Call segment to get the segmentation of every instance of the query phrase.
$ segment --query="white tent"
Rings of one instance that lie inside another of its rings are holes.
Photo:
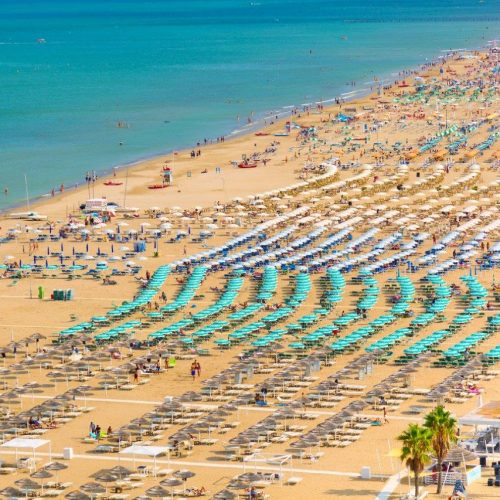
[[[16,460],[17,462],[18,450],[32,450],[33,455],[34,462],[35,460],[35,450],[43,446],[48,445],[49,449],[49,463],[51,460],[51,441],[49,440],[37,439],[19,438],[15,438],[11,440],[0,445],[1,447],[8,448],[15,448]]]
[[[132,445],[120,451],[121,454],[133,455],[135,461],[135,456],[146,456],[153,457],[154,461],[154,474],[156,477],[156,458],[161,455],[166,454],[170,460],[170,455],[171,447],[159,446]]]
[[[458,419],[460,425],[485,426],[500,428],[500,401],[491,401],[491,402],[484,404],[462,417]]]

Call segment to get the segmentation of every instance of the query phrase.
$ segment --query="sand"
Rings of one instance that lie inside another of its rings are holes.
[[[342,111],[358,116],[350,130],[332,120],[341,107],[305,110],[291,120],[317,129],[317,141],[299,139],[295,129],[286,137],[248,135],[201,147],[201,156],[192,159],[189,150],[151,160],[118,172],[113,180],[124,183],[120,186],[106,186],[101,178],[90,188],[71,189],[54,198],[42,200],[32,208],[49,217],[55,234],[71,213],[79,221],[78,208],[89,196],[104,197],[122,204],[127,183],[126,206],[137,207],[139,216],[126,219],[120,214],[105,227],[115,229],[117,222],[126,222],[121,231],[157,228],[161,221],[146,210],[158,206],[172,226],[160,239],[156,256],[150,235],[146,253],[129,257],[141,266],[139,277],[163,264],[218,246],[275,216],[301,206],[309,206],[309,213],[334,224],[323,237],[335,232],[335,216],[352,205],[364,219],[351,230],[355,239],[372,227],[381,229],[375,237],[380,240],[403,228],[406,242],[414,232],[427,231],[438,240],[458,224],[477,219],[478,225],[465,232],[438,257],[441,263],[485,226],[497,219],[498,189],[495,185],[498,150],[495,146],[478,155],[466,157],[472,147],[487,139],[494,117],[473,132],[468,146],[456,155],[446,155],[441,161],[454,160],[449,173],[435,169],[440,148],[413,158],[407,171],[396,168],[401,157],[412,155],[420,138],[434,136],[443,117],[436,115],[436,103],[431,99],[426,105],[394,103],[393,99],[404,92],[413,92],[414,75],[407,75],[410,87],[393,86],[380,95],[343,105]],[[122,359],[106,357],[91,363],[91,373],[64,374],[64,370],[78,362],[68,357],[48,360],[50,365],[26,362],[26,350],[34,358],[37,349],[49,348],[62,329],[102,314],[135,295],[140,287],[135,275],[115,276],[116,285],[104,285],[101,279],[85,275],[71,280],[58,269],[47,269],[40,275],[1,279],[2,319],[0,323],[1,347],[17,341],[16,353],[9,347],[2,362],[9,374],[3,374],[4,394],[33,381],[42,385],[25,389],[18,399],[2,399],[1,407],[15,415],[83,384],[90,386],[88,394],[69,399],[66,404],[76,406],[75,416],[61,415],[57,428],[46,429],[41,436],[51,441],[52,453],[59,461],[64,448],[73,448],[74,458],[63,462],[69,467],[58,474],[59,482],[72,482],[59,497],[92,480],[93,473],[119,464],[134,469],[141,465],[153,466],[153,459],[110,453],[93,453],[97,443],[83,443],[91,421],[114,431],[153,410],[167,397],[203,390],[206,380],[238,362],[239,355],[250,348],[248,341],[225,350],[217,348],[213,339],[226,338],[229,331],[218,333],[198,346],[209,350],[208,357],[176,346],[177,365],[163,373],[139,376],[140,384],[133,380],[133,368],[123,375],[131,389],[101,388],[103,377],[116,378],[116,369],[137,356],[147,356],[147,350],[130,350],[127,342],[114,343]],[[264,493],[272,498],[375,498],[392,475],[405,470],[397,455],[397,437],[410,422],[418,422],[436,403],[415,394],[388,413],[387,423],[362,430],[360,437],[347,447],[313,447],[311,454],[321,453],[317,459],[295,458],[281,467],[268,462],[269,457],[290,454],[297,435],[283,442],[269,442],[252,462],[230,461],[224,458],[224,447],[232,439],[280,409],[280,400],[270,397],[268,408],[242,404],[225,420],[235,428],[214,427],[209,436],[217,441],[211,445],[195,445],[187,457],[159,457],[156,466],[172,470],[189,469],[197,474],[186,482],[188,487],[206,487],[210,496],[227,487],[232,477],[251,470],[283,473],[283,479],[265,487]],[[288,425],[304,426],[305,434],[399,370],[394,362],[410,344],[447,325],[465,306],[453,296],[442,321],[432,323],[393,347],[389,362],[373,365],[373,371],[359,379],[358,372],[341,382],[363,386],[361,392],[348,396],[331,408],[305,408],[315,419],[295,418]],[[46,255],[60,250],[61,242],[40,242],[35,251],[29,242],[37,234],[47,234],[46,223],[2,218],[2,234],[17,226],[16,238],[0,245],[2,260],[32,263],[33,254],[56,265],[59,257]],[[345,185],[326,194],[300,187],[278,201],[265,200],[265,215],[247,203],[249,195],[286,187],[307,178],[313,182],[318,173],[303,168],[307,164],[318,164],[337,156],[344,165],[329,182],[345,181]],[[447,285],[457,283],[466,290],[459,278],[472,272],[488,291],[491,310],[483,311],[437,348],[444,350],[485,327],[487,317],[499,311],[493,293],[493,270],[478,270],[472,262],[443,275]],[[161,321],[136,330],[133,338],[143,341],[153,332],[214,304],[226,282],[225,271],[210,272],[189,305]],[[491,72],[492,63],[484,53],[469,59],[454,58],[445,63],[442,76],[437,65],[422,69],[426,81],[464,80]],[[400,317],[351,352],[334,357],[332,366],[322,366],[312,383],[291,394],[293,401],[311,393],[318,384],[359,357],[370,344],[399,328],[407,327],[412,319]],[[134,244],[109,241],[104,227],[93,229],[89,241],[82,241],[77,232],[63,241],[65,256],[85,251],[101,261],[99,254],[122,255]],[[463,99],[447,105],[449,124],[467,123],[498,113],[498,99],[470,101],[471,90]],[[438,353],[419,365],[406,382],[413,388],[430,389],[457,370],[453,368],[433,368]],[[375,275],[382,293],[364,320],[341,331],[341,337],[389,310],[391,293],[384,288],[396,277],[396,268]],[[347,273],[343,301],[313,327],[321,326],[354,309],[363,285],[351,282],[357,271]],[[318,307],[325,285],[322,272],[311,274],[312,290],[303,304],[277,327],[289,324]],[[492,365],[478,381],[484,401],[500,400],[496,367]],[[243,382],[258,386],[284,370],[288,364],[276,365],[274,352],[260,361],[269,373],[258,373]],[[253,169],[238,169],[230,163],[254,152],[261,152],[277,142],[275,152],[264,155],[269,161]],[[295,272],[280,273],[277,291],[270,303],[281,303],[292,293]],[[473,396],[460,403],[446,402],[446,408],[459,418],[477,406],[480,397]],[[170,303],[181,289],[183,273],[171,273],[162,288]],[[246,275],[235,304],[251,301],[260,282]],[[174,424],[162,429],[155,441],[146,435],[142,440],[159,446],[167,444],[170,437],[186,425]],[[485,476],[468,488],[472,498],[494,498],[495,490],[487,487]],[[158,183],[164,164],[174,169],[174,184],[166,189],[152,190],[147,186]],[[133,490],[124,492],[132,498],[159,484],[160,478],[143,476]],[[204,411],[191,422],[216,410],[223,402],[206,399],[185,406]],[[202,217],[216,218],[218,227],[205,243],[190,241],[211,222]],[[405,189],[383,189],[376,183],[398,172]],[[75,300],[63,302],[49,300],[53,290],[73,288]],[[28,472],[18,471],[0,477],[1,488],[28,476]],[[238,222],[235,227],[213,214],[215,204],[226,205],[225,212]],[[406,274],[416,286],[417,298],[423,295],[420,281],[429,268]],[[472,172],[471,164],[478,162],[480,173],[464,187],[452,184]],[[352,180],[363,170],[349,163],[373,164],[379,163],[364,180]],[[359,414],[369,420],[383,417],[380,408],[370,405]],[[496,332],[477,348],[483,354],[499,343]],[[296,339],[286,336],[279,350],[291,354],[293,364],[300,356],[287,346]],[[193,380],[189,371],[194,356],[202,365],[201,375]],[[291,239],[307,235],[313,228],[313,222],[300,225]],[[35,465],[40,468],[49,461],[48,449],[41,447]],[[191,236],[174,243],[166,243],[179,230],[190,230]],[[390,498],[397,498],[408,491],[407,479],[403,479]],[[373,221],[393,208],[400,213],[382,224]],[[479,208],[457,221],[457,210],[473,204]],[[284,121],[268,126],[262,133],[283,133]],[[363,138],[361,148],[351,152],[353,140],[340,145],[346,137]],[[24,339],[38,331],[44,338],[25,347]],[[419,257],[434,245],[430,236],[417,251]],[[240,216],[233,198],[240,196],[247,216]],[[14,463],[15,455],[0,448],[1,460]],[[370,467],[373,478],[364,480],[359,477],[362,466]],[[498,238],[498,229],[493,229],[484,241],[492,245]],[[389,246],[380,259],[396,254],[401,249]],[[373,126],[377,122],[382,124],[378,130],[364,134],[364,125]],[[123,259],[110,263],[110,268],[126,269]],[[398,141],[409,150],[397,153],[392,146]],[[421,415],[410,414],[410,406],[422,405]],[[146,321],[146,311],[137,311],[132,318]],[[45,288],[45,300],[36,299],[39,285]],[[181,220],[197,206],[201,207],[200,214]],[[417,301],[411,307],[419,315],[425,308]],[[450,203],[454,208],[447,216],[439,210]],[[294,486],[284,484],[292,476],[302,480]],[[228,317],[228,310],[202,324]],[[397,221],[407,214],[416,216],[401,225]],[[96,352],[109,353],[109,344],[98,346]],[[270,311],[261,311],[248,321],[256,321]],[[448,498],[451,487],[446,487],[441,498]],[[362,247],[356,254],[368,252],[371,247]],[[485,187],[479,195],[472,187]],[[95,261],[78,261],[94,267]],[[437,218],[424,222],[425,218],[437,214]],[[273,228],[268,236],[284,228]],[[414,118],[424,112],[426,119]],[[92,337],[111,326],[97,330]],[[414,223],[419,229],[406,228]]]

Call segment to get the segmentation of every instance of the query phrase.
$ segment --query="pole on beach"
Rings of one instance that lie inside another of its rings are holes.
[[[127,188],[128,184],[128,175],[129,171],[127,166],[126,173],[125,181],[124,192],[124,196],[123,207],[126,207]]]
[[[28,175],[24,174],[25,184],[26,198],[27,208],[29,211],[30,207],[29,194],[28,187],[27,176]]]

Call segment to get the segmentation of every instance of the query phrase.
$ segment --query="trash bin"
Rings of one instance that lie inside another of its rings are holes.
[[[371,468],[367,466],[365,466],[361,468],[361,470],[360,475],[362,479],[371,479]]]
[[[487,460],[486,456],[480,456],[480,466],[482,467],[486,467],[487,465]]]

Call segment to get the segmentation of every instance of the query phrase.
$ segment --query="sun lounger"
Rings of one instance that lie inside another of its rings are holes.
[[[302,477],[294,476],[293,476],[289,478],[288,479],[285,483],[287,485],[296,485],[300,483],[303,479]]]

